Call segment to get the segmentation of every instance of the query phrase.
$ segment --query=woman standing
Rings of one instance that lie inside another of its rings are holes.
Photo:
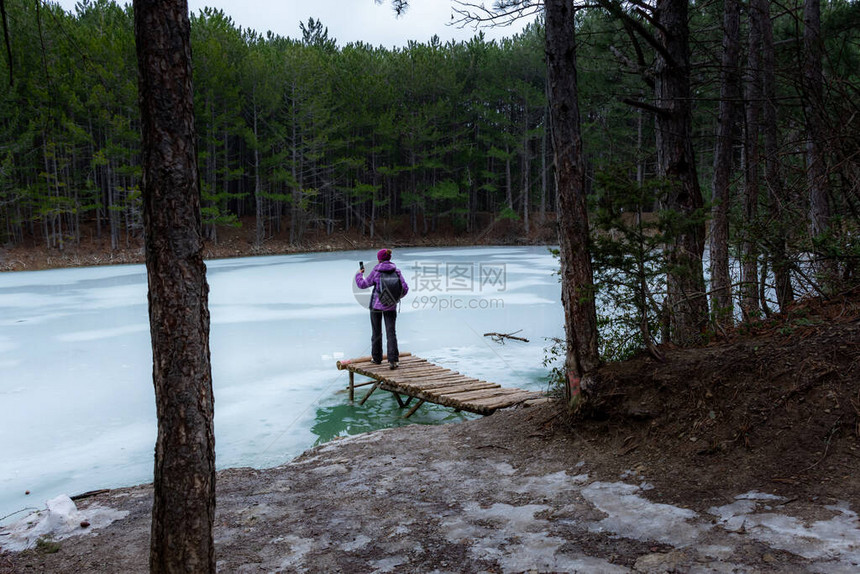
[[[381,364],[383,358],[382,351],[382,325],[383,319],[385,324],[385,335],[387,343],[387,359],[392,370],[398,368],[399,354],[396,332],[397,302],[408,293],[408,286],[400,271],[391,260],[392,253],[390,249],[380,249],[377,254],[378,263],[368,275],[364,278],[364,267],[362,266],[355,276],[356,285],[361,289],[373,287],[369,306],[372,330],[371,344],[371,351],[372,363]]]

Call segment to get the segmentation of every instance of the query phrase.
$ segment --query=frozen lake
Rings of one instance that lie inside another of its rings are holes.
[[[144,265],[0,273],[0,518],[27,507],[40,507],[53,496],[151,482],[156,426]],[[402,424],[402,412],[388,393],[377,393],[362,407],[349,405],[345,391],[348,374],[336,370],[336,359],[370,355],[369,313],[352,286],[359,259],[370,269],[376,251],[355,251],[209,261],[212,366],[215,394],[216,459],[218,468],[242,466],[269,467],[284,463],[313,445],[336,437]],[[473,376],[520,388],[545,390],[547,369],[543,364],[548,337],[563,337],[563,315],[555,260],[545,247],[502,247],[494,248],[399,249],[393,255],[411,287],[397,320],[400,351],[408,351]],[[457,421],[473,416],[426,404],[407,422],[429,424]],[[498,344],[483,336],[484,332],[517,332],[531,342]]]

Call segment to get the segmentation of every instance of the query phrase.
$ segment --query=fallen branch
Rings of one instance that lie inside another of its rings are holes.
[[[503,344],[505,339],[509,339],[516,340],[524,342],[529,342],[529,340],[525,338],[515,336],[515,334],[521,332],[522,330],[515,331],[517,332],[507,334],[501,333],[497,333],[493,332],[484,334],[485,337],[491,337],[495,342]]]
[[[109,489],[97,489],[99,490],[94,490],[75,495],[70,497],[70,500],[77,501],[96,496],[105,493],[109,492]]]

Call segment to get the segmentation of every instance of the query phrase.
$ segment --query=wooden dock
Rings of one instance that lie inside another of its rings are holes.
[[[543,399],[544,393],[513,388],[504,388],[498,384],[469,377],[458,372],[440,366],[407,352],[400,354],[399,368],[391,370],[385,357],[380,365],[372,363],[371,356],[338,361],[337,369],[349,371],[349,400],[354,401],[356,387],[373,385],[358,404],[363,404],[375,390],[382,389],[392,393],[402,409],[408,407],[413,399],[418,400],[403,417],[408,419],[425,401],[464,411],[485,415],[491,414],[497,410]],[[371,381],[355,384],[355,374],[370,377]]]

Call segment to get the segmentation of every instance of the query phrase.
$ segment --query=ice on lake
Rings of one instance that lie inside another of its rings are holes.
[[[144,265],[0,273],[0,518],[27,507],[39,507],[58,495],[151,481],[156,425]],[[240,466],[269,467],[288,461],[316,443],[341,436],[404,423],[391,395],[377,392],[363,407],[349,405],[345,392],[347,373],[336,370],[335,360],[370,354],[369,314],[352,286],[359,259],[370,269],[376,251],[353,251],[208,261],[211,321],[210,341],[215,395],[216,460],[219,468]],[[475,377],[532,390],[546,389],[545,349],[549,338],[564,335],[556,261],[545,247],[396,249],[393,257],[411,286],[397,321],[400,348]],[[425,405],[408,422],[430,424],[462,420],[473,416]],[[529,343],[510,342],[501,346],[482,334],[519,332]]]

